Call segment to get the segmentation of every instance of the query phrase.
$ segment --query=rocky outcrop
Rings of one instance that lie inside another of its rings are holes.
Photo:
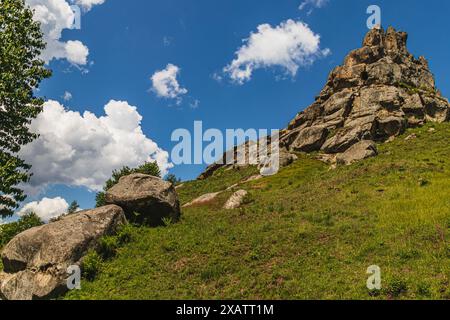
[[[361,48],[351,51],[345,59],[343,65],[336,67],[330,74],[325,86],[310,106],[298,114],[280,134],[280,148],[285,155],[295,152],[322,152],[322,159],[336,158],[356,144],[362,141],[384,142],[403,133],[407,128],[419,126],[429,121],[442,122],[450,120],[450,106],[448,100],[442,96],[436,88],[434,78],[424,57],[416,58],[408,52],[407,45],[408,34],[400,32],[391,27],[386,31],[375,28],[366,34]],[[214,164],[199,178],[206,178],[224,165]]]
[[[247,142],[243,145],[234,147],[231,151],[224,153],[221,160],[208,166],[202,174],[197,179],[202,180],[211,177],[218,170],[222,168],[233,169],[233,168],[246,167],[250,165],[254,165],[258,167],[263,175],[269,170],[267,170],[272,164],[271,159],[272,151],[270,145],[270,138],[264,136],[261,140],[256,142],[252,141]],[[284,148],[280,148],[278,151],[278,166],[282,168],[290,165],[297,159],[296,155]]]
[[[65,217],[59,221],[25,231],[14,238],[4,249],[1,256],[4,270],[0,275],[0,295],[1,299],[14,300],[49,299],[59,296],[68,290],[66,283],[68,266],[79,265],[83,257],[91,248],[95,248],[101,237],[114,234],[119,226],[127,222],[123,211],[120,207],[112,205],[92,210],[84,211]]]
[[[384,141],[403,133],[406,128],[421,125],[428,121],[442,122],[450,119],[450,108],[448,100],[442,97],[436,89],[433,75],[429,70],[427,61],[422,57],[415,59],[407,50],[407,34],[390,27],[385,33],[383,29],[373,29],[365,37],[362,48],[354,50],[346,57],[343,65],[336,68],[332,71],[324,88],[311,106],[297,115],[281,138],[281,146],[291,151],[319,151],[330,154],[344,153],[354,145],[364,140],[377,141]]]
[[[242,204],[245,198],[248,194],[249,193],[245,190],[239,190],[232,195],[225,204],[223,209],[230,210],[239,208]]]
[[[106,203],[117,205],[123,209],[127,218],[131,221],[152,226],[164,225],[164,219],[170,219],[174,222],[178,221],[180,217],[180,206],[178,196],[172,183],[163,180],[153,176],[142,174],[132,174],[121,178],[117,184],[107,191],[106,196]]]

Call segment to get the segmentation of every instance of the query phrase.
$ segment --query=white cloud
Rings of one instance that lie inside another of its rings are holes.
[[[87,58],[89,54],[89,49],[81,42],[77,40],[75,41],[69,41],[65,44],[66,56],[67,60],[75,64],[82,65],[86,65],[87,63]]]
[[[54,59],[66,59],[71,63],[77,65],[87,65],[89,50],[81,41],[61,41],[62,33],[64,29],[71,29],[74,25],[75,21],[79,18],[72,9],[70,1],[62,0],[25,0],[28,5],[34,10],[34,19],[41,23],[41,27],[47,46],[43,52],[42,57],[47,63]],[[77,0],[76,3],[82,6],[88,11],[94,5],[103,3],[103,0]]]
[[[177,77],[180,71],[179,67],[172,64],[168,64],[166,68],[163,70],[155,72],[151,78],[152,82],[152,87],[153,91],[158,95],[156,96],[163,98],[178,99],[178,103],[181,103],[180,97],[188,93],[188,89],[182,88],[178,82]]]
[[[31,202],[27,204],[17,213],[20,217],[30,213],[34,213],[41,218],[45,223],[49,222],[53,218],[58,217],[68,212],[69,205],[66,200],[60,197],[51,199],[49,198],[44,198],[40,201]]]
[[[306,24],[289,19],[274,28],[268,24],[259,25],[256,33],[251,33],[249,38],[244,40],[244,45],[236,51],[236,57],[223,71],[228,74],[232,80],[240,84],[250,80],[254,71],[259,68],[276,67],[281,67],[290,75],[295,76],[300,66],[310,65],[319,57],[329,53],[329,49],[323,50],[320,49],[320,35],[314,33]]]
[[[63,100],[66,101],[70,101],[73,97],[73,96],[70,92],[66,91],[65,92],[63,96]]]
[[[33,175],[29,184],[24,186],[28,194],[40,194],[48,185],[62,184],[72,186],[81,186],[93,191],[100,191],[104,183],[111,175],[112,171],[123,166],[135,167],[147,161],[157,161],[164,176],[172,166],[169,162],[169,154],[163,150],[154,142],[144,135],[141,126],[142,117],[137,111],[136,107],[130,105],[124,101],[117,101],[111,100],[104,108],[106,115],[99,117],[88,111],[82,114],[65,109],[59,102],[50,100],[45,102],[43,112],[31,123],[31,131],[41,134],[39,138],[22,149],[20,156],[32,165]]]
[[[306,8],[306,7],[321,8],[325,6],[328,2],[330,0],[306,0],[302,2],[299,7],[299,10],[302,10]]]
[[[76,0],[75,3],[82,6],[85,10],[89,11],[94,5],[98,5],[102,4],[107,0]]]

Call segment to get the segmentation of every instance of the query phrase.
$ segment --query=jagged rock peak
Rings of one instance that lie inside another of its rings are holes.
[[[324,88],[311,106],[297,115],[285,131],[281,139],[281,145],[291,151],[320,151],[333,154],[344,152],[361,140],[383,141],[400,134],[408,127],[421,125],[427,121],[443,122],[450,119],[449,103],[436,89],[434,78],[424,57],[416,59],[407,49],[407,33],[397,31],[390,26],[386,32],[381,28],[375,28],[368,32],[363,41],[363,47],[350,52],[344,60],[344,64],[335,68],[330,74]]]

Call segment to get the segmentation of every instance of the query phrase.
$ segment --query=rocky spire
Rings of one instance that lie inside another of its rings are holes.
[[[291,151],[320,151],[331,154],[343,153],[355,144],[363,140],[376,141],[384,141],[403,132],[406,128],[421,125],[428,121],[442,122],[450,119],[449,102],[436,91],[434,78],[424,57],[416,59],[408,52],[407,45],[408,34],[404,32],[398,32],[390,26],[386,32],[382,28],[370,30],[365,37],[361,48],[351,51],[344,61],[343,65],[335,68],[331,73],[324,88],[311,106],[297,115],[285,131],[281,140],[282,146]]]

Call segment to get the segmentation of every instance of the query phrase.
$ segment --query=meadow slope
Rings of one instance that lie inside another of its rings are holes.
[[[227,211],[221,208],[232,192],[228,190],[206,205],[183,209],[182,219],[179,223],[159,228],[132,227],[132,241],[118,249],[116,256],[101,263],[98,274],[93,281],[83,280],[81,291],[71,291],[65,299],[414,299],[450,299],[450,124],[429,124],[423,127],[411,130],[393,142],[379,145],[380,156],[349,166],[330,170],[328,165],[314,159],[314,155],[300,154],[298,161],[275,176],[243,184],[238,188],[250,191],[245,204],[239,209]],[[203,194],[222,190],[254,174],[256,169],[248,168],[235,171],[220,171],[207,180],[187,182],[178,191],[183,204]],[[367,268],[372,265],[379,265],[382,271],[382,291],[372,293],[366,288]],[[414,133],[418,138],[408,140],[404,138]]]

